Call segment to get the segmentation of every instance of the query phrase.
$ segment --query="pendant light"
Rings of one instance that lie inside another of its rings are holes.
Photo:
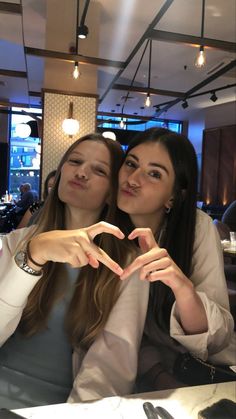
[[[79,121],[73,118],[73,102],[70,102],[69,107],[68,118],[67,118],[63,121],[62,126],[64,133],[70,136],[71,137],[76,134],[79,130]]]
[[[199,49],[199,51],[195,62],[195,66],[198,68],[202,68],[205,65],[206,61],[204,47],[202,44]],[[204,32],[204,28],[205,10],[205,0],[202,0],[202,13],[201,30],[201,39],[203,43]]]
[[[151,72],[151,67],[152,51],[152,40],[150,40],[149,43],[149,60],[148,77],[148,92],[146,97],[145,104],[146,107],[150,107],[151,106],[150,91],[149,93],[150,88]]]

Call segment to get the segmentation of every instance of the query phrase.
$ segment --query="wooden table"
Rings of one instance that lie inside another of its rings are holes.
[[[167,409],[174,419],[198,419],[198,412],[223,398],[225,398],[236,401],[236,381],[233,382],[181,388],[177,389],[131,395],[127,397],[115,397],[105,398],[98,401],[88,403],[68,404],[63,404],[14,410],[25,418],[32,419],[95,419],[95,418],[102,419],[147,419],[143,409],[143,403],[149,401],[155,406],[161,406]]]

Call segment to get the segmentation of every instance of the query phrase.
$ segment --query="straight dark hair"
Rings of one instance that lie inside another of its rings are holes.
[[[193,245],[195,236],[196,214],[197,188],[198,171],[196,154],[193,145],[184,135],[175,133],[165,128],[151,128],[136,135],[130,143],[127,150],[126,155],[134,148],[139,145],[147,143],[160,144],[166,149],[172,163],[175,175],[174,189],[173,194],[174,195],[173,206],[169,214],[167,214],[163,224],[163,230],[160,238],[156,235],[156,239],[161,247],[165,247],[171,257],[188,278],[191,274],[191,266],[193,250]],[[159,281],[151,283],[150,292],[150,303],[155,316],[161,326],[165,324],[166,328],[169,328],[170,311],[174,300],[174,296],[171,289]],[[131,226],[129,220],[129,230]]]

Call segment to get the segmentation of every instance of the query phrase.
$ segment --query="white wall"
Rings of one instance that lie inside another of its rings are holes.
[[[217,106],[213,106],[206,109],[205,120],[205,128],[213,128],[223,126],[231,125],[235,125],[236,123],[236,101],[224,104],[222,104]]]

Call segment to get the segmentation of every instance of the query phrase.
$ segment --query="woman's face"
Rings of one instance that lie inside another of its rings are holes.
[[[102,211],[108,197],[110,186],[111,160],[109,151],[104,144],[94,141],[85,140],[76,146],[69,156],[67,160],[63,165],[61,171],[61,175],[58,190],[59,199],[70,207],[74,207],[80,209],[84,209],[94,211]]]
[[[144,143],[133,148],[128,154],[120,170],[119,175],[118,207],[130,215],[132,220],[136,226],[145,227],[155,226],[156,220],[160,220],[163,216],[166,208],[171,207],[172,203],[174,182],[175,178],[173,166],[168,153],[164,146],[159,143]]]

